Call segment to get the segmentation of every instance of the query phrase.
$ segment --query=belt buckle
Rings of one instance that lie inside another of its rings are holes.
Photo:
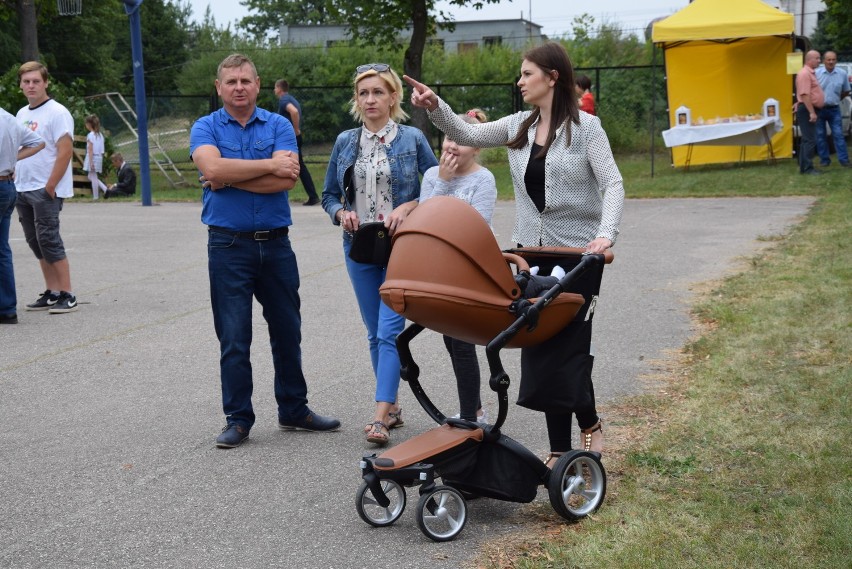
[[[258,231],[254,232],[253,240],[257,241],[265,241],[271,239],[272,231],[266,230],[262,231]]]

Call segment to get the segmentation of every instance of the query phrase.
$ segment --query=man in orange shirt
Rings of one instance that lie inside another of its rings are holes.
[[[796,117],[799,128],[800,140],[798,160],[801,174],[816,175],[823,173],[814,167],[813,160],[816,153],[816,125],[818,110],[823,107],[825,98],[824,93],[816,77],[815,70],[819,66],[821,57],[818,51],[813,50],[806,53],[804,66],[798,73],[796,77],[796,94],[797,98]]]

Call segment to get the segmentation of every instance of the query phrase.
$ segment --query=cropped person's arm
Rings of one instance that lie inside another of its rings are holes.
[[[298,109],[291,103],[287,103],[286,110],[290,117],[291,121],[294,131],[297,136],[301,134],[299,126],[299,122],[300,118]]]
[[[18,151],[16,159],[19,161],[23,159],[27,158],[37,153],[46,147],[44,142],[40,142],[40,143],[34,146],[22,146]]]
[[[601,220],[595,237],[608,239],[610,247],[615,243],[619,230],[622,214],[625,194],[622,177],[614,159],[608,139],[599,121],[596,116],[593,120],[587,144],[588,159],[603,199]]]

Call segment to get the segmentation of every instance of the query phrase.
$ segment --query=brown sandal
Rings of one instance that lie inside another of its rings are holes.
[[[565,452],[550,452],[547,456],[543,461],[547,467],[552,469],[556,462]]]
[[[371,430],[367,433],[366,441],[381,446],[388,444],[390,439],[388,426],[383,421],[376,421],[371,424]]]
[[[393,429],[401,427],[404,425],[404,421],[401,415],[402,411],[401,405],[395,412],[388,412],[389,421],[388,419],[387,425],[389,429]]]
[[[397,412],[391,411],[387,414],[389,418],[386,424],[389,429],[393,429],[401,427],[404,425],[404,421],[401,415],[402,410],[399,406]],[[372,422],[365,424],[364,431],[365,433],[369,433],[373,428],[373,423]]]
[[[582,429],[581,431],[583,438],[583,447],[585,451],[590,452],[592,451],[592,437],[593,433],[600,431],[602,434],[602,422],[600,419],[595,425],[587,429]],[[595,452],[601,453],[603,451],[599,450]]]

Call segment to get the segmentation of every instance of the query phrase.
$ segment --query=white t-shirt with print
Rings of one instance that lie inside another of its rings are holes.
[[[46,145],[44,149],[32,156],[18,162],[16,168],[15,184],[18,192],[34,191],[45,187],[54,166],[57,154],[57,142],[64,136],[69,136],[73,142],[74,123],[70,112],[62,105],[49,98],[46,102],[31,110],[28,105],[19,110],[16,116],[18,122],[36,133],[45,141]],[[68,168],[56,187],[56,197],[67,198],[73,197],[73,181],[71,164],[69,160]]]

